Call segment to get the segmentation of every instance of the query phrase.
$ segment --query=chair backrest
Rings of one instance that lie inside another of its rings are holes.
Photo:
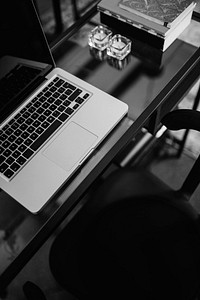
[[[164,199],[153,197],[140,197],[128,199],[114,203],[91,215],[83,209],[80,215],[74,218],[70,224],[64,229],[51,248],[50,259],[51,270],[55,277],[64,288],[76,295],[80,299],[130,299],[145,300],[194,299],[198,291],[200,282],[200,238],[198,222],[194,219],[189,217],[185,212],[170,204]]]
[[[162,120],[162,124],[165,125],[168,129],[173,130],[187,129],[199,131],[200,133],[200,112],[195,110],[183,109],[179,109],[181,110],[175,110],[167,114]],[[200,155],[196,160],[194,164],[182,185],[179,191],[182,195],[183,194],[188,200],[194,192],[198,186],[200,182]]]
[[[50,251],[50,268],[57,281],[66,289],[80,299],[88,300],[113,299],[161,300],[194,300],[199,291],[200,281],[200,226],[198,214],[190,210],[191,206],[186,201],[182,203],[168,197],[163,193],[158,194],[146,193],[148,183],[151,192],[154,183],[149,182],[151,177],[132,176],[133,172],[123,170],[110,176],[97,191],[97,195],[93,195],[90,200],[65,228],[55,240]],[[188,113],[183,112],[173,113],[171,118],[169,114],[163,119],[163,123],[169,128],[183,128],[189,126],[188,119]],[[200,113],[195,114],[196,126],[193,117],[189,128],[199,128]],[[136,189],[143,189],[140,193],[132,193],[134,184]],[[199,182],[198,173],[195,185]],[[126,190],[132,191],[129,195]]]

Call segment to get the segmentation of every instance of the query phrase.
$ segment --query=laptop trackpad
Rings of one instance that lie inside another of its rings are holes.
[[[47,158],[61,167],[67,171],[71,170],[73,166],[81,160],[88,152],[92,147],[97,138],[98,137],[84,128],[73,122],[71,122],[57,137],[44,151],[43,153]]]

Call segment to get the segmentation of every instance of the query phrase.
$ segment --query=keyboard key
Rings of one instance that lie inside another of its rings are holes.
[[[58,106],[61,105],[62,101],[58,99],[53,103]]]
[[[45,109],[49,107],[51,105],[47,102],[46,102],[42,104],[42,107]]]
[[[0,137],[0,141],[4,141],[9,137],[5,134],[2,134]]]
[[[29,138],[27,138],[24,142],[24,143],[26,146],[30,146],[31,145],[33,141]]]
[[[61,79],[59,79],[55,84],[56,87],[60,87],[65,81]]]
[[[82,97],[85,99],[87,99],[89,97],[89,93],[87,93]]]
[[[11,178],[14,174],[14,172],[12,170],[8,169],[4,172],[4,174],[7,178]]]
[[[37,119],[41,122],[42,122],[47,118],[43,115],[42,115]]]
[[[72,103],[70,101],[66,100],[63,102],[63,105],[67,106],[66,107],[70,105]]]
[[[16,161],[19,165],[23,165],[26,161],[26,159],[24,157],[20,156]]]
[[[37,113],[33,113],[31,116],[32,119],[36,120],[39,116],[39,114]]]
[[[28,118],[25,123],[28,125],[31,125],[32,124],[34,120],[32,118]]]
[[[48,122],[51,123],[56,119],[52,116],[49,116],[47,119]]]
[[[55,121],[55,122],[51,124],[45,132],[30,146],[31,149],[35,151],[49,138],[62,123],[60,121],[56,120]]]
[[[72,89],[70,90],[74,90],[77,88],[75,86],[67,82],[66,83],[62,85],[66,88]]]
[[[73,109],[77,109],[79,106],[80,105],[76,104],[73,106]]]
[[[48,91],[43,95],[48,98],[49,97],[53,94],[49,91]]]
[[[34,140],[38,138],[38,134],[34,133],[33,132],[30,136],[30,139]]]
[[[23,115],[23,116],[26,120],[29,116],[30,117],[31,114],[27,112],[26,111]]]
[[[17,119],[17,121],[20,125],[21,124],[26,120],[22,117],[21,117]]]
[[[57,98],[61,95],[57,92],[55,92],[52,96],[56,99]]]
[[[82,90],[78,89],[76,90],[75,91],[75,92],[68,97],[68,100],[73,101],[74,100],[81,94]]]
[[[36,109],[36,107],[32,106],[28,109],[29,114],[28,112],[27,115],[34,112]]]
[[[63,94],[59,97],[59,99],[64,100],[67,98],[67,95]]]
[[[40,122],[36,120],[32,125],[36,128],[40,126],[41,123]]]
[[[60,112],[56,110],[57,111],[55,111],[51,114],[55,117],[57,117],[62,113]]]
[[[39,108],[40,107],[42,103],[39,101],[38,101],[34,103],[34,106],[35,108]]]
[[[65,91],[66,96],[67,95],[68,96],[72,94],[74,92],[72,90],[68,89]]]
[[[28,128],[28,124],[23,123],[19,128],[20,130],[24,131]]]
[[[49,115],[51,115],[52,111],[48,109],[44,112],[44,114],[47,118]]]
[[[9,127],[9,125],[7,123],[2,129],[2,131],[6,131]]]
[[[18,148],[18,151],[22,152],[21,153],[25,151],[27,148],[23,143],[22,146],[21,144]]]
[[[20,165],[15,162],[10,166],[10,169],[14,171],[15,173],[18,169],[19,171]]]
[[[59,117],[58,119],[63,122],[70,116],[64,113],[62,113]]]
[[[14,143],[12,143],[10,147],[11,152],[12,151],[16,150],[18,146]]]
[[[0,157],[0,166],[6,159],[2,154]]]
[[[65,90],[65,88],[61,87],[58,89],[58,92],[62,94]]]
[[[5,135],[6,133],[9,137],[13,132],[14,130],[10,128],[9,128],[5,131]]]
[[[38,108],[36,112],[40,115],[45,111],[41,106],[40,108]]]
[[[65,106],[61,105],[58,107],[58,111],[63,112],[65,110]]]
[[[7,141],[3,142],[2,146],[4,149],[9,147],[10,146],[10,142],[9,142],[6,140]]]
[[[47,98],[43,96],[39,98],[39,101],[41,104],[45,102],[47,99]]]
[[[27,130],[27,132],[31,133],[34,132],[35,128],[32,126],[30,126]]]
[[[48,103],[52,104],[55,100],[53,97],[49,97],[47,100]]]
[[[11,127],[12,129],[16,130],[19,126],[19,124],[17,124],[16,122],[12,124]]]
[[[41,127],[45,129],[46,128],[50,125],[49,124],[47,121],[44,121],[41,125]]]
[[[1,164],[0,168],[0,172],[3,173],[7,170],[9,166],[7,165],[9,164],[4,163],[2,164]]]
[[[16,139],[15,142],[17,145],[23,144],[22,143],[24,140],[20,137]]]
[[[12,154],[14,158],[18,158],[19,157],[21,153],[17,150]]]
[[[71,115],[74,111],[72,108],[68,107],[65,111],[67,114]]]
[[[45,131],[44,130],[42,127],[40,127],[36,129],[38,130],[34,131],[39,134],[40,134]]]
[[[11,155],[12,151],[8,149],[6,149],[3,153],[3,154],[5,157],[9,157]]]
[[[59,77],[55,77],[53,81],[53,82],[57,82],[59,79]]]
[[[74,101],[78,103],[78,104],[82,104],[84,101],[84,99],[80,97],[79,97]]]
[[[14,141],[17,137],[13,135],[12,135],[7,139],[11,142],[15,142]]]
[[[23,154],[23,156],[27,159],[29,159],[34,153],[31,149],[27,149]]]
[[[20,136],[22,134],[22,130],[18,129],[16,131],[15,129],[14,135],[16,136]]]
[[[53,93],[54,92],[58,89],[54,86],[52,86],[49,90]]]
[[[23,132],[25,133],[22,133],[21,137],[24,139],[26,139],[29,135],[29,133],[27,132]]]
[[[7,158],[8,159],[4,162],[7,163],[9,165],[10,165],[16,160],[14,158],[10,156],[11,157]]]
[[[53,104],[48,108],[52,111],[55,111],[57,107],[57,106]]]

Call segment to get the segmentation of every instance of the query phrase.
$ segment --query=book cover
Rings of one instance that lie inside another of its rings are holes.
[[[179,16],[185,12],[190,5],[193,5],[194,1],[192,0],[169,0],[171,1],[163,0],[120,0],[118,4],[120,6],[119,7],[132,13],[143,17],[149,20],[170,28],[176,21]]]
[[[119,18],[137,28],[148,30],[150,30],[156,34],[158,34],[164,37],[165,36],[171,31],[171,28],[169,28],[155,22],[153,22],[148,19],[132,13],[130,11],[123,9],[119,6],[119,0],[102,0],[97,4],[97,9],[101,12],[111,16],[119,19]]]
[[[143,27],[136,27],[135,24],[127,22],[127,20],[120,18],[115,15],[111,14],[107,11],[101,12],[100,10],[100,17],[101,23],[102,23],[122,34],[122,36],[125,32],[126,34],[129,38],[133,37],[133,43],[135,40],[139,40],[151,46],[159,49],[163,51],[165,51],[173,42],[186,27],[190,24],[193,9],[185,16],[184,20],[176,25],[170,33],[164,37],[158,34],[156,34],[150,30],[146,29]]]

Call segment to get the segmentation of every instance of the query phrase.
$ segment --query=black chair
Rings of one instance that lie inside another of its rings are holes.
[[[56,238],[52,246],[49,259],[51,271],[58,283],[64,288],[80,299],[121,299],[176,300],[197,299],[200,285],[200,230],[199,215],[189,203],[190,197],[198,185],[200,178],[200,158],[198,158],[181,188],[177,192],[172,189],[146,170],[136,170],[132,168],[126,168],[115,171],[105,180],[91,196],[89,201]],[[187,110],[178,110],[170,113],[163,118],[162,122],[167,128],[175,130],[186,128],[200,130],[200,112]]]

